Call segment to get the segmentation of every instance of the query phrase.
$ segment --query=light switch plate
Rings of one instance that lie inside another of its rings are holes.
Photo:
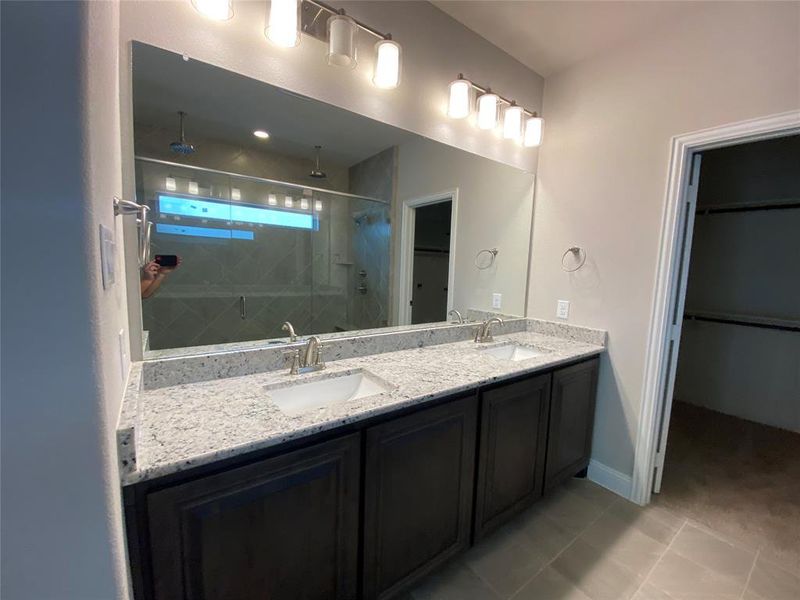
[[[100,247],[101,267],[103,288],[108,289],[114,284],[115,280],[116,245],[113,230],[101,224],[100,227]]]
[[[492,307],[496,309],[500,309],[502,306],[502,294],[500,293],[493,293],[492,296]]]
[[[557,310],[556,314],[557,318],[564,319],[568,319],[569,313],[569,307],[570,303],[566,300],[558,300],[557,305]]]
[[[127,375],[126,370],[127,358],[127,354],[125,340],[125,333],[124,329],[120,329],[118,333],[118,344],[121,375],[123,382]]]

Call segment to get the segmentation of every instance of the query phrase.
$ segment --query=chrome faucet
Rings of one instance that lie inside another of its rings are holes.
[[[492,324],[497,324],[502,325],[503,323],[502,319],[494,317],[484,321],[476,330],[474,341],[477,343],[484,343],[493,341],[493,337],[491,333],[491,328]]]
[[[448,317],[452,315],[455,315],[458,324],[463,324],[464,320],[461,314],[458,310],[454,309],[453,309],[448,312]]]
[[[302,348],[297,347],[285,354],[291,361],[290,374],[293,375],[314,371],[325,369],[325,364],[321,359],[321,353],[323,346],[318,336],[311,336]]]
[[[283,324],[281,330],[289,332],[290,342],[297,342],[297,336],[294,329],[292,324],[288,321]]]

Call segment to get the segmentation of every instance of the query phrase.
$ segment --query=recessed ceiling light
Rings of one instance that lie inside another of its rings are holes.
[[[268,139],[270,136],[268,132],[263,130],[254,130],[253,133],[254,136],[260,139]]]

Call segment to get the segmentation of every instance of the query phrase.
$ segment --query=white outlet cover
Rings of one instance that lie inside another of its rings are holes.
[[[502,294],[500,293],[493,293],[492,296],[492,307],[496,309],[500,309],[502,306]]]
[[[558,300],[557,305],[557,310],[556,314],[557,318],[564,319],[568,319],[569,313],[569,307],[570,303],[566,300]]]
[[[114,231],[107,227],[101,224],[99,227],[100,231],[100,252],[102,280],[103,288],[108,289],[114,284],[115,280],[116,245],[115,240]]]

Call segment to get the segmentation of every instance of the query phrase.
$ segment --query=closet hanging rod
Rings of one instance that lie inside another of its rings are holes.
[[[794,209],[800,208],[800,200],[792,200],[790,201],[734,205],[736,204],[724,205],[713,205],[706,208],[700,206],[696,210],[696,214],[701,215],[727,213],[746,212]]]
[[[795,322],[787,320],[772,320],[757,317],[751,318],[745,316],[735,315],[721,315],[715,316],[697,313],[686,312],[683,319],[742,326],[783,331],[789,331],[800,332],[800,322]]]

